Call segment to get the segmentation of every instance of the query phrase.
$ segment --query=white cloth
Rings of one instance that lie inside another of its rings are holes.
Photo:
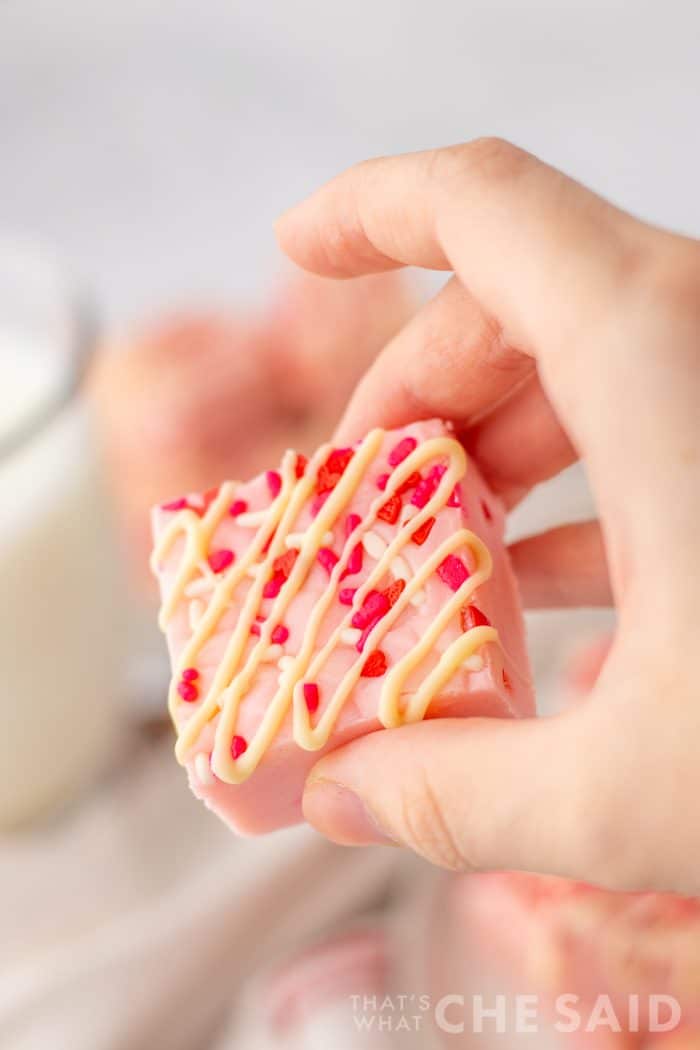
[[[226,1046],[252,1046],[235,1038],[236,1010],[243,981],[267,961],[371,904],[391,876],[400,856],[395,850],[354,851],[333,847],[304,827],[255,840],[238,840],[189,795],[182,772],[171,757],[171,742],[138,746],[125,767],[92,798],[52,825],[0,840],[0,1046],[5,1050],[187,1050],[212,1046],[223,1026],[229,1025]]]

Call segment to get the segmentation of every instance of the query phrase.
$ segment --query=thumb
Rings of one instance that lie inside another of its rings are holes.
[[[317,762],[308,779],[303,802],[305,818],[328,838],[345,845],[394,844],[408,847],[435,864],[453,870],[520,869],[577,877],[588,865],[583,854],[582,826],[590,820],[596,793],[586,790],[585,755],[589,753],[576,722],[581,720],[578,711],[563,716],[517,721],[478,718],[433,720],[367,735],[333,752]]]

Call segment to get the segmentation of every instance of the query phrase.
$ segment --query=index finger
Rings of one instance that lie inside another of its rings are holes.
[[[282,248],[303,267],[328,276],[347,277],[403,265],[453,270],[487,315],[497,319],[508,342],[524,351],[544,356],[558,351],[564,340],[580,344],[608,307],[616,306],[629,263],[645,243],[651,230],[523,150],[496,139],[485,139],[441,150],[377,159],[352,167],[279,219],[276,230]]]

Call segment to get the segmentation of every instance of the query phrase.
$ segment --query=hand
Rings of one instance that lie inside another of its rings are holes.
[[[589,700],[556,717],[510,722],[483,719],[431,721],[365,737],[321,759],[309,778],[303,804],[309,821],[335,841],[356,844],[388,840],[410,847],[437,864],[460,870],[510,868],[559,874],[622,889],[658,888],[700,894],[700,666],[696,659],[700,621],[700,244],[640,223],[521,150],[497,140],[482,140],[438,151],[370,161],[349,170],[279,220],[281,246],[303,267],[328,276],[347,277],[408,265],[455,271],[447,285],[387,346],[356,390],[339,433],[342,441],[358,437],[373,425],[396,426],[423,416],[451,418],[494,489],[510,507],[534,486],[582,456],[597,503],[601,523],[558,529],[516,545],[512,552],[526,601],[534,605],[604,603],[611,595],[619,613],[617,634]]]

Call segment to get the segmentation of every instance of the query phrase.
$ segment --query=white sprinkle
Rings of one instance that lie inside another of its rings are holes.
[[[402,508],[399,518],[399,524],[404,525],[418,513],[419,508],[409,503]]]
[[[245,512],[238,515],[235,519],[235,523],[240,526],[246,528],[257,528],[265,522],[268,514],[267,509],[255,512]]]
[[[201,751],[196,756],[194,761],[195,771],[198,778],[203,785],[209,786],[214,783],[214,776],[211,769],[209,757]]]
[[[463,666],[466,670],[473,671],[479,671],[483,669],[484,663],[482,656],[477,653],[473,655],[464,661]]]
[[[263,655],[263,662],[269,662],[276,663],[283,654],[284,652],[282,645],[276,644],[271,644]]]
[[[199,578],[192,581],[185,587],[184,592],[187,598],[195,598],[207,593],[215,587],[215,579],[213,575]]]
[[[362,543],[364,548],[368,555],[378,560],[382,557],[387,548],[387,543],[375,532],[370,530],[363,535]]]
[[[204,614],[205,608],[204,602],[200,598],[196,598],[189,601],[188,612],[189,622],[190,628],[194,630]]]
[[[359,629],[353,628],[344,628],[341,633],[340,638],[343,643],[349,646],[354,646],[360,638],[362,633]]]
[[[411,576],[411,570],[407,560],[398,554],[392,561],[390,567],[392,574],[398,579],[409,580]]]
[[[288,549],[301,549],[306,538],[304,533],[290,533],[285,539],[285,544]],[[327,531],[323,534],[322,541],[322,545],[328,547],[332,546],[334,539],[334,535],[332,531]]]
[[[426,602],[427,598],[426,592],[424,588],[420,588],[413,594],[412,594],[409,600],[410,604],[417,607],[422,606]]]
[[[204,499],[202,494],[198,493],[189,493],[186,498],[189,505],[194,508],[202,509],[204,506]]]
[[[287,655],[283,655],[279,660],[277,665],[280,670],[284,672],[293,665],[294,661],[294,657]]]

